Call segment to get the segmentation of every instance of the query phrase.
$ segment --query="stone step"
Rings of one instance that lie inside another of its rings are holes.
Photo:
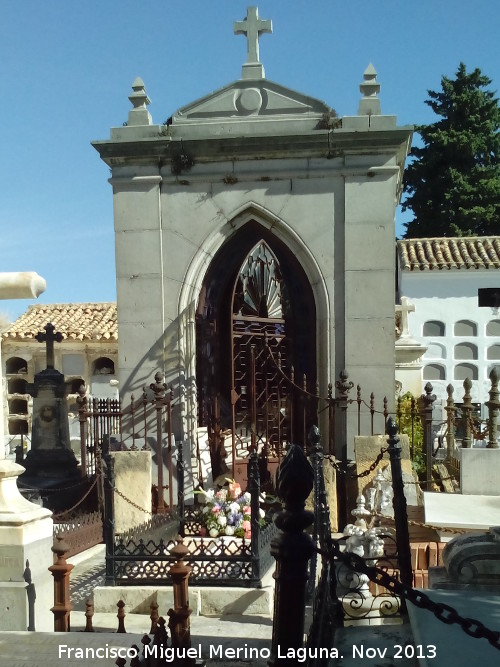
[[[269,572],[264,576],[262,588],[202,586],[198,587],[194,585],[189,587],[189,602],[195,616],[223,616],[237,614],[243,616],[259,616],[270,619],[273,610],[274,590],[273,567]],[[173,591],[171,587],[149,586],[118,586],[113,587],[105,586],[97,586],[93,592],[94,607],[96,614],[116,613],[116,605],[119,600],[125,601],[125,610],[127,614],[150,614],[150,604],[154,602],[159,605],[159,614],[165,616],[168,610],[173,607]]]

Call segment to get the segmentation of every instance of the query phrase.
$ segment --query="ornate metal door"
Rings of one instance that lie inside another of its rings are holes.
[[[232,381],[231,398],[233,425],[232,432],[233,461],[247,457],[249,446],[256,446],[266,465],[270,458],[279,461],[284,444],[288,437],[287,400],[287,387],[285,377],[280,371],[281,364],[286,368],[288,344],[285,319],[286,295],[278,261],[266,242],[261,240],[250,252],[240,268],[233,290],[231,314],[232,366]]]

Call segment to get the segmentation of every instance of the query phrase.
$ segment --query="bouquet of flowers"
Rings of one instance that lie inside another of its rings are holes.
[[[204,495],[205,503],[201,514],[202,530],[202,535],[208,535],[213,538],[224,535],[251,539],[251,509],[250,505],[251,497],[250,493],[246,492],[242,494],[240,485],[233,480],[227,480],[229,483],[228,488],[224,488],[216,492],[212,489],[207,491],[202,490],[198,492]],[[259,523],[264,524],[264,510],[259,509]]]

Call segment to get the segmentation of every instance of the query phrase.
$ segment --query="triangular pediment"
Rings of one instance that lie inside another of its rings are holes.
[[[176,112],[172,118],[172,125],[229,119],[233,120],[250,118],[254,121],[260,118],[269,120],[270,117],[285,116],[298,118],[315,116],[320,117],[331,110],[324,102],[302,94],[298,92],[265,79],[257,80],[239,80],[183,107]]]

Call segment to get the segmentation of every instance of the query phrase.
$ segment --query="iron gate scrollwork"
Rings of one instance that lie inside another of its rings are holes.
[[[285,317],[284,294],[285,290],[278,261],[266,242],[261,240],[249,254],[241,267],[233,289],[231,329],[232,359],[232,385],[231,389],[233,462],[246,457],[249,446],[255,447],[266,462],[271,458],[277,461],[281,459],[282,449],[289,436],[288,430],[289,416],[287,384],[278,369],[268,362],[268,354],[264,345],[264,341],[282,365],[286,365],[288,345]]]

